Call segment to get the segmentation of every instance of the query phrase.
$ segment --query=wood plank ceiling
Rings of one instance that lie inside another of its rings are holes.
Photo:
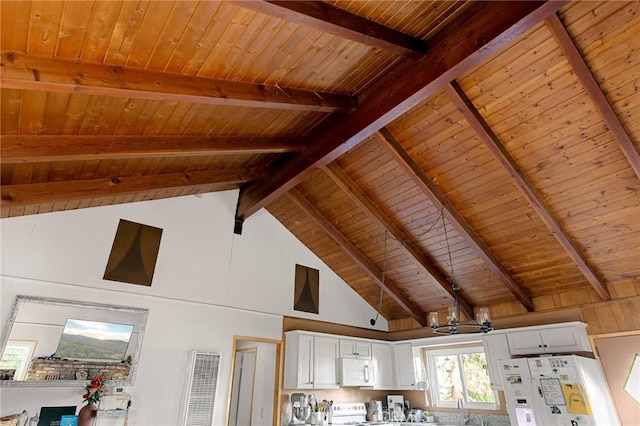
[[[462,307],[467,311],[489,304],[495,317],[640,295],[640,3],[635,2],[334,1],[119,1],[1,1],[1,212],[3,218],[240,188],[235,230],[261,208],[266,208],[375,308],[383,286],[382,315],[389,319],[411,318],[424,326],[427,312],[445,309],[454,298],[454,282],[460,289]]]

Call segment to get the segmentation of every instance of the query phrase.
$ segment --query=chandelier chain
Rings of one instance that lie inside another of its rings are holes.
[[[380,312],[382,305],[383,297],[383,293],[385,285],[386,266],[387,260],[387,241],[388,233],[386,230],[385,232],[384,247],[382,275],[379,302],[378,312]]]

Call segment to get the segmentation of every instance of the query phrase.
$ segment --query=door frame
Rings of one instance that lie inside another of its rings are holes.
[[[607,382],[607,386],[609,387],[609,383],[605,373],[602,365],[602,361],[598,352],[596,345],[596,339],[612,338],[619,337],[624,337],[629,336],[640,335],[640,330],[632,330],[628,331],[616,332],[608,333],[594,334],[588,336],[592,349],[593,354],[596,360],[599,362],[604,375]],[[620,419],[614,400],[614,406],[616,414],[620,423]]]
[[[229,425],[231,410],[231,404],[233,380],[235,367],[235,356],[237,349],[237,341],[243,341],[261,343],[274,344],[276,350],[274,390],[273,411],[272,426],[278,426],[280,423],[280,403],[282,383],[283,353],[283,341],[274,339],[238,335],[234,335],[233,341],[230,374],[229,379],[226,418],[225,424]],[[255,374],[259,374],[256,370]]]

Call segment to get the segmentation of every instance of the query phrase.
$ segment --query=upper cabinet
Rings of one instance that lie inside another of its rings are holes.
[[[323,336],[314,336],[314,389],[334,389],[339,387],[339,380],[337,359],[338,355],[338,341],[336,338]]]
[[[509,359],[514,356],[562,353],[592,352],[586,329],[586,324],[581,322],[562,323],[493,331],[482,336],[483,345],[487,362],[488,372],[491,381],[491,385],[494,390],[503,390],[500,360]]]
[[[392,344],[381,342],[371,343],[371,351],[373,363],[375,380],[374,389],[395,389],[395,371],[393,348]]]
[[[326,336],[320,336],[308,333],[303,333],[296,331],[286,332],[284,383],[284,389],[334,389],[339,387],[337,362],[338,352],[338,339]]]
[[[511,354],[505,333],[491,333],[483,335],[483,344],[489,377],[491,382],[491,386],[493,390],[503,390],[502,378],[500,369],[502,360],[511,358]]]
[[[373,383],[369,385],[346,380],[344,386],[357,386],[377,389],[398,390],[417,390],[425,388],[427,379],[422,358],[422,347],[441,344],[461,343],[461,340],[451,336],[422,339],[418,341],[389,342],[296,330],[286,332],[284,383],[284,389],[335,389],[341,386],[340,372],[344,369],[345,365],[364,368],[365,376],[372,375]],[[489,376],[493,390],[503,390],[499,368],[499,361],[521,355],[591,352],[591,347],[586,331],[586,324],[580,321],[555,324],[499,330],[475,337],[466,343],[477,343],[481,338],[486,356]]]
[[[586,331],[586,324],[579,322],[533,327],[528,327],[522,330],[512,330],[506,333],[509,348],[511,355],[545,354],[546,353],[562,353],[591,352],[592,350]]]
[[[371,348],[371,343],[366,341],[356,340],[352,340],[340,339],[339,344],[339,353],[341,358],[349,358],[368,359],[368,360],[372,359]]]
[[[419,347],[413,347],[411,343],[396,343],[394,346],[394,353],[396,378],[395,389],[402,389],[413,390],[421,388],[421,383],[424,379],[424,369]]]

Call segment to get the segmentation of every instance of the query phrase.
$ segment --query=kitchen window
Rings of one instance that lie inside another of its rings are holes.
[[[496,392],[491,389],[490,380],[488,374],[486,358],[482,346],[475,346],[471,347],[463,347],[425,350],[428,363],[430,387],[433,406],[455,408],[459,407],[459,400],[466,408],[485,409],[498,409],[499,404]]]

